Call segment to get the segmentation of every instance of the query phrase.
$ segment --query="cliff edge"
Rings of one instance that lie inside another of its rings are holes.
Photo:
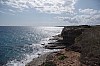
[[[62,31],[61,36],[63,37],[63,41],[67,43],[64,44],[67,45],[67,48],[76,52],[79,52],[80,54],[80,59],[81,63],[86,64],[88,66],[100,66],[100,26],[90,26],[87,25],[83,26],[78,26],[64,27],[64,29]]]
[[[56,42],[48,43],[49,44],[44,47],[47,49],[63,49],[60,51],[55,52],[48,54],[50,55],[44,55],[45,58],[44,59],[46,60],[39,65],[36,66],[100,66],[100,27],[99,25],[97,26],[81,25],[79,26],[64,26],[64,27],[60,35],[59,35],[54,36],[54,38],[49,40],[57,40]],[[34,66],[33,63],[34,63],[34,59],[32,62],[27,65],[28,66]]]

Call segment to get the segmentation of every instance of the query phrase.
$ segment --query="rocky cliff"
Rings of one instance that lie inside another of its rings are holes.
[[[65,47],[62,47],[60,46],[60,48],[62,48],[66,49],[65,48],[71,51],[73,51],[79,53],[78,56],[79,54],[79,59],[78,63],[79,62],[82,64],[78,66],[100,66],[100,28],[99,24],[98,26],[90,26],[86,25],[83,25],[79,26],[64,26],[63,31],[62,29],[61,35],[57,36],[56,37],[56,38],[58,41],[54,43],[50,43],[54,45],[56,44],[57,45],[55,46],[48,47],[51,48],[55,49],[55,47],[57,47],[59,49],[59,47],[56,46],[59,45],[60,43],[60,45],[65,45]],[[65,54],[68,55],[68,53],[67,53],[68,51],[65,51]],[[62,36],[62,40],[59,40],[59,36],[61,38]],[[72,54],[71,52],[70,57]],[[64,63],[65,64],[68,62]],[[72,66],[71,63],[70,65]],[[74,65],[77,66],[79,65]],[[60,53],[62,53],[61,51]],[[57,61],[59,61],[58,59]],[[63,62],[65,62],[64,60]],[[58,64],[57,66],[59,66]],[[67,61],[67,58],[66,59]]]
[[[61,35],[63,38],[63,42],[67,43],[66,44],[66,45],[70,45],[75,43],[75,38],[82,34],[82,33],[86,28],[90,28],[90,26],[86,25],[82,25],[80,26],[65,26],[62,31],[61,34]]]
[[[84,25],[86,26],[82,25],[84,26],[74,26],[64,27],[64,29],[62,31],[61,35],[63,38],[63,43],[64,41],[66,46],[67,45],[70,50],[76,51],[80,53],[81,53],[80,60],[82,63],[87,65],[88,66],[100,66],[100,26],[92,26]]]

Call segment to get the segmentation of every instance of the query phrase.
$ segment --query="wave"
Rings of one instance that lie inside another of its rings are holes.
[[[55,28],[50,28],[50,26],[47,30],[47,28],[43,30],[45,30],[45,32],[49,32],[46,34],[51,34],[51,38],[49,35],[49,38],[45,38],[41,40],[38,44],[27,45],[30,49],[31,47],[33,51],[30,53],[23,53],[24,58],[20,60],[14,59],[16,60],[8,61],[6,65],[3,66],[24,66],[28,63],[34,59],[32,58],[36,58],[39,57],[39,56],[49,52],[59,51],[59,49],[50,50],[48,49],[43,48],[43,45],[41,44],[45,44],[45,45],[49,43],[50,42],[51,42],[53,41],[48,39],[52,38],[52,36],[59,34],[61,32],[62,28],[59,29],[58,27],[56,32],[56,30],[53,30]],[[53,31],[53,33],[51,32]],[[43,29],[43,28],[42,27],[42,29]],[[23,48],[23,50],[24,50],[24,49]]]
[[[7,61],[9,62],[4,66],[24,66],[28,63],[34,59],[32,58],[36,58],[39,57],[39,56],[49,52],[59,51],[59,49],[50,50],[48,49],[43,48],[43,45],[40,45],[44,43],[44,44],[48,44],[49,40],[49,38],[46,38],[42,40],[42,42],[41,40],[39,44],[33,44],[28,46],[32,47],[33,51],[34,49],[35,51],[29,54],[22,54],[26,57],[20,61],[19,61],[16,59],[11,61]]]

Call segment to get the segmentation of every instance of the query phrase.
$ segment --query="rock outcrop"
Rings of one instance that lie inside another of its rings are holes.
[[[61,34],[54,36],[53,37],[55,38],[49,40],[58,40],[55,42],[47,43],[50,45],[46,45],[45,48],[48,49],[62,49],[66,47],[68,47],[74,44],[75,42],[75,38],[82,34],[82,33],[85,29],[91,27],[87,25],[84,25],[80,26],[65,26],[62,31]],[[74,46],[74,48],[75,48],[75,47]]]
[[[85,28],[87,27],[78,26],[75,26],[71,27],[64,27],[64,28],[61,33],[61,35],[63,38],[63,42],[67,43],[65,44],[67,45],[71,45],[75,43],[75,38],[80,35],[81,35],[84,30],[84,28]]]

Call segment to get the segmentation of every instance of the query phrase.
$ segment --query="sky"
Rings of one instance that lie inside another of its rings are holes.
[[[100,0],[0,0],[0,26],[60,26],[77,25],[87,25],[85,24],[92,25],[100,25]]]

